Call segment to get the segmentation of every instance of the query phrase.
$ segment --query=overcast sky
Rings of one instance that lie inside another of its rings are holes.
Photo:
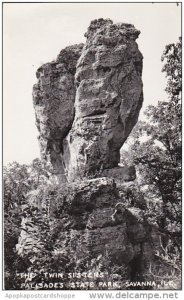
[[[166,81],[164,73],[161,74],[162,64],[160,59],[165,46],[170,43],[176,43],[181,33],[181,7],[175,3],[153,3],[148,3],[68,3],[49,4],[29,3],[14,3],[4,4],[4,70],[4,165],[10,162],[16,161],[20,163],[29,163],[35,158],[40,156],[37,138],[38,134],[35,124],[35,119],[32,101],[32,87],[36,80],[35,74],[38,67],[44,63],[51,61],[56,58],[61,49],[65,47],[76,43],[85,42],[84,34],[91,20],[98,18],[110,18],[115,22],[124,22],[131,23],[142,32],[137,41],[140,49],[144,57],[143,78],[144,90],[144,104],[143,108],[150,104],[156,104],[158,100],[164,100],[166,96],[164,90]]]

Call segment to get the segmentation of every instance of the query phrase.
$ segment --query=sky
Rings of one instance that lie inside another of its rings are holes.
[[[34,83],[36,83],[36,70],[44,63],[49,62],[56,58],[60,51],[67,46],[78,43],[85,42],[84,34],[91,21],[98,18],[109,18],[116,22],[131,23],[142,32],[137,40],[139,47],[144,57],[143,66],[144,102],[139,118],[143,118],[143,111],[146,106],[150,104],[156,105],[158,100],[164,100],[167,96],[164,91],[166,84],[165,74],[161,72],[163,65],[161,58],[165,45],[177,42],[179,36],[181,36],[181,4],[171,3],[149,3],[47,3],[4,3],[3,8],[3,86],[3,133],[4,135],[3,144],[4,166],[14,161],[29,164],[35,158],[40,156],[38,141],[38,132],[35,123],[35,117],[32,99],[32,88]]]

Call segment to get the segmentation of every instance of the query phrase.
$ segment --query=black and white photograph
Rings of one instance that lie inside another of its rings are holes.
[[[175,2],[2,2],[3,18],[3,175],[3,291],[96,291],[100,293],[104,291],[182,291],[182,206],[181,202],[182,182],[182,2]]]

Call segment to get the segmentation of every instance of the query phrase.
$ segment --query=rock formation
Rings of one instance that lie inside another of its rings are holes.
[[[142,56],[135,41],[140,33],[133,25],[121,23],[115,25],[110,19],[92,21],[85,35],[87,39],[83,48],[81,44],[63,49],[55,62],[41,66],[37,72],[38,82],[34,87],[33,97],[38,129],[40,133],[39,139],[42,157],[47,163],[52,174],[63,175],[61,180],[71,181],[95,176],[104,170],[117,167],[120,159],[120,149],[136,123],[143,100],[142,81],[141,77],[142,71]],[[123,170],[117,170],[120,174]]]
[[[37,126],[40,133],[39,141],[43,161],[52,178],[57,177],[59,183],[57,187],[47,187],[47,192],[37,191],[28,201],[35,210],[47,212],[47,226],[49,226],[49,234],[48,241],[52,235],[51,253],[62,253],[66,252],[68,257],[73,258],[78,262],[87,258],[96,259],[101,255],[111,266],[115,264],[126,269],[125,280],[143,280],[150,261],[152,261],[154,248],[158,245],[158,237],[155,229],[149,223],[144,214],[144,207],[140,205],[132,207],[130,202],[122,196],[127,181],[133,181],[136,176],[134,167],[119,166],[120,154],[120,149],[136,123],[143,100],[142,67],[142,55],[138,49],[136,40],[140,32],[132,25],[123,23],[115,24],[110,20],[99,19],[92,21],[85,35],[87,39],[85,45],[76,45],[68,47],[61,51],[56,60],[39,68],[37,72],[38,83],[34,86],[33,95]],[[31,236],[32,245],[36,245],[36,253],[43,250],[44,244],[39,242],[38,234],[34,235],[28,224],[34,218],[30,215],[23,220],[22,226],[24,229],[20,237],[17,247],[20,256],[23,253],[33,251],[30,241]],[[37,232],[42,232],[40,220],[37,225]],[[25,242],[28,238],[29,246],[25,248]],[[42,203],[37,204],[40,198]]]

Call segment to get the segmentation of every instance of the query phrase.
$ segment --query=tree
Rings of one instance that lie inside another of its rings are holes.
[[[147,199],[151,197],[152,204],[160,201],[163,205],[156,212],[157,222],[161,231],[171,238],[173,244],[180,248],[181,244],[181,163],[182,156],[181,151],[181,129],[182,125],[181,114],[181,91],[182,87],[181,68],[181,37],[176,44],[167,45],[161,59],[164,63],[162,71],[166,73],[167,83],[166,90],[168,97],[167,101],[160,101],[157,106],[149,105],[145,112],[147,119],[145,122],[140,121],[135,127],[129,140],[130,144],[130,148],[128,152],[132,154],[128,158],[137,165],[140,185],[143,190]],[[125,151],[122,155],[122,161],[126,156]]]

